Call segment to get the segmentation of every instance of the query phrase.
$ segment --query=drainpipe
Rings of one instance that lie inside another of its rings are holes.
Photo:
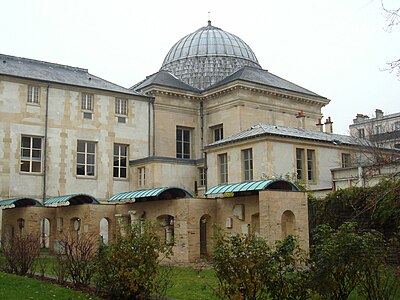
[[[45,126],[43,154],[44,159],[43,162],[43,189],[42,204],[44,205],[47,195],[47,150],[48,128],[48,111],[49,93],[49,89],[50,85],[48,83],[46,91],[45,116]],[[42,221],[42,245],[44,249],[46,247],[45,232],[45,222],[43,218]]]
[[[204,113],[203,100],[201,100],[200,103],[200,120],[201,138],[201,149],[203,152],[204,142]],[[203,158],[203,153],[201,153],[201,158]]]
[[[46,93],[45,114],[45,123],[44,144],[44,148],[43,155],[44,159],[43,164],[43,190],[42,203],[44,204],[45,201],[47,196],[47,149],[48,129],[48,111],[49,93],[49,89],[50,85],[47,85]]]
[[[153,124],[152,128],[153,134],[152,145],[153,143],[152,148],[152,156],[155,156],[155,146],[156,148],[155,143],[155,107],[154,102],[155,104],[155,98],[153,97],[151,102],[152,106],[152,116],[153,114],[152,118]]]

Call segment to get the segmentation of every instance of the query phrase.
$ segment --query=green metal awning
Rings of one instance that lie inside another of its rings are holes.
[[[0,202],[0,207],[16,207],[35,206],[42,206],[42,204],[37,200],[33,198],[27,197],[21,197],[17,198],[14,198],[2,200]]]
[[[284,179],[274,179],[272,180],[264,180],[247,182],[228,184],[222,184],[214,187],[208,190],[204,195],[218,194],[231,193],[249,191],[258,191],[268,189],[278,190],[299,191],[299,189],[296,185],[289,181]]]
[[[97,199],[90,195],[86,194],[70,194],[72,195],[67,195],[50,198],[46,200],[45,199],[44,205],[47,206],[58,206],[58,205],[62,206],[82,204],[86,203],[93,204],[98,204],[100,203]]]
[[[145,198],[158,197],[168,193],[168,196],[164,195],[169,199],[176,198],[193,198],[192,194],[184,189],[174,186],[169,187],[165,187],[149,189],[145,189],[128,192],[125,192],[113,195],[108,201],[132,200],[136,199]]]

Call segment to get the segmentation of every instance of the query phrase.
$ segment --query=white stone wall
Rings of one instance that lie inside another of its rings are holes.
[[[50,84],[49,91],[48,142],[47,155],[47,197],[76,193],[88,193],[101,200],[105,200],[113,194],[130,189],[129,166],[127,179],[113,179],[113,143],[125,144],[129,146],[129,159],[145,158],[148,154],[148,112],[149,106],[145,98],[105,91]],[[46,92],[47,86],[39,82],[12,79],[0,77],[0,198],[9,198],[21,196],[28,196],[41,199],[43,192],[43,173],[20,173],[20,159],[21,135],[45,136],[45,114]],[[96,142],[96,176],[92,177],[79,178],[76,174],[77,140]],[[126,124],[118,123],[115,114],[115,97],[128,99],[128,115]],[[94,94],[93,112],[91,120],[84,119],[81,110],[81,92]],[[40,105],[26,103],[28,84],[41,86]]]
[[[325,143],[309,142],[286,138],[277,138],[265,137],[267,138],[254,139],[217,148],[212,148],[207,151],[208,177],[208,189],[219,184],[219,175],[218,154],[228,153],[228,175],[229,183],[235,183],[244,181],[241,152],[242,150],[251,148],[253,152],[253,181],[265,178],[292,176],[296,173],[296,148],[311,149],[315,151],[315,172],[316,180],[312,182],[307,182],[311,189],[324,189],[332,187],[331,172],[331,168],[337,168],[341,166],[341,153],[348,153],[351,149]]]

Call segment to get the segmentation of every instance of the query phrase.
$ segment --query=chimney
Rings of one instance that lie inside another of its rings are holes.
[[[332,122],[330,117],[328,117],[325,122],[325,133],[333,133],[333,128],[332,126],[333,122]]]
[[[298,121],[298,128],[301,129],[305,129],[305,116],[303,111],[299,111],[296,116],[296,117]]]
[[[383,111],[380,109],[376,109],[375,111],[376,119],[384,118],[383,117]]]
[[[318,118],[318,123],[316,125],[318,129],[319,127],[319,131],[322,132],[323,132],[323,125],[321,121],[321,118]]]
[[[359,114],[357,114],[355,119],[353,119],[353,124],[357,124],[367,119],[368,119],[370,118],[366,115],[358,113]]]

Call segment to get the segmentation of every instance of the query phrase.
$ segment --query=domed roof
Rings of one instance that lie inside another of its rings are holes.
[[[237,70],[245,66],[251,66],[261,68],[254,53],[248,45],[240,38],[217,27],[212,26],[210,21],[208,21],[208,26],[203,27],[179,40],[170,50],[164,60],[161,70],[165,70],[170,72],[186,83],[198,89],[204,89],[213,84],[223,79]]]

